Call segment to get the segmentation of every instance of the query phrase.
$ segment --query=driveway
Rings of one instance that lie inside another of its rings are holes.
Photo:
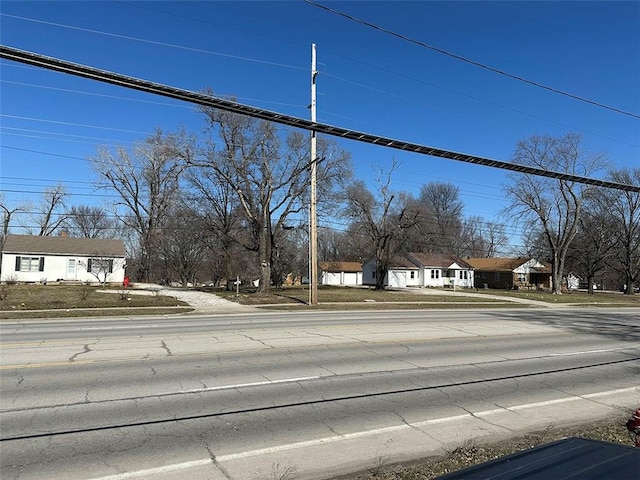
[[[218,313],[222,314],[233,313],[247,313],[257,311],[254,307],[243,305],[226,300],[214,294],[202,292],[194,290],[168,287],[154,284],[135,283],[131,286],[137,293],[153,295],[151,294],[158,294],[173,297],[188,304],[195,309],[195,313],[202,313],[213,314]]]

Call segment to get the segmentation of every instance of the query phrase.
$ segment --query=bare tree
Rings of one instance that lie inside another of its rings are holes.
[[[113,238],[117,235],[118,229],[118,220],[110,215],[103,207],[84,205],[79,206],[72,206],[68,213],[64,223],[64,227],[68,234],[73,237],[84,238]]]
[[[459,197],[459,188],[450,183],[440,182],[431,182],[422,186],[418,200],[419,204],[422,208],[419,231],[424,243],[420,251],[434,253],[442,253],[460,255],[461,251],[463,204]]]
[[[30,235],[46,236],[52,235],[66,220],[66,213],[64,210],[65,204],[65,200],[68,195],[65,188],[61,183],[53,187],[47,188],[43,192],[40,204],[29,207],[32,211],[26,221],[29,224],[23,226]]]
[[[603,196],[601,200],[610,214],[615,226],[615,257],[614,268],[625,278],[625,294],[634,294],[634,285],[640,283],[640,194],[635,192],[606,190],[602,192]],[[627,168],[611,172],[610,177],[612,181],[630,185],[640,185],[640,168],[631,169]]]
[[[505,225],[494,222],[490,222],[479,216],[471,216],[463,222],[461,236],[461,255],[465,256],[491,258],[499,255],[509,240],[505,230]]]
[[[176,277],[185,288],[190,281],[194,285],[198,280],[198,274],[202,272],[208,250],[208,246],[205,239],[207,235],[206,220],[193,209],[184,204],[171,210],[165,222],[159,253],[167,271],[167,279]]]
[[[205,168],[196,168],[186,171],[186,178],[193,191],[189,194],[190,203],[206,221],[206,233],[205,240],[209,246],[210,253],[214,256],[218,280],[224,280],[228,291],[232,289],[233,284],[230,280],[240,275],[242,250],[239,246],[249,245],[248,250],[252,249],[253,243],[252,236],[248,235],[242,223],[243,213],[240,209],[240,205],[238,197],[230,184],[213,169]]]
[[[616,227],[609,210],[608,202],[603,202],[604,197],[595,190],[592,196],[585,202],[582,214],[580,218],[575,240],[570,246],[567,256],[568,265],[580,275],[586,278],[588,293],[593,294],[596,275],[605,269],[612,257],[616,244]]]
[[[205,159],[197,164],[197,168],[215,171],[216,178],[230,186],[236,197],[251,235],[244,244],[245,248],[258,254],[260,269],[258,294],[266,294],[270,291],[272,266],[277,256],[278,243],[284,227],[291,218],[301,215],[308,207],[310,153],[308,136],[298,131],[289,131],[283,139],[274,124],[239,115],[210,108],[202,108],[212,137]],[[326,200],[333,188],[350,173],[349,155],[335,144],[319,137],[317,162],[318,198]]]
[[[375,271],[376,289],[384,289],[384,281],[391,257],[398,251],[402,244],[405,230],[413,227],[418,223],[419,212],[413,208],[414,204],[410,200],[410,196],[397,194],[391,190],[391,183],[392,173],[398,164],[394,161],[391,170],[385,174],[382,170],[378,170],[376,196],[371,192],[362,181],[356,181],[346,189],[346,207],[344,215],[352,221],[352,231],[356,234],[364,235],[368,240],[370,250],[376,261]]]
[[[108,187],[116,191],[120,197],[117,204],[125,209],[118,214],[124,224],[136,232],[139,246],[138,272],[136,276],[142,281],[150,281],[155,252],[159,244],[166,214],[179,198],[179,189],[180,177],[188,160],[193,156],[193,146],[191,140],[183,130],[175,134],[164,134],[159,129],[154,134],[133,148],[131,152],[120,146],[114,151],[100,147],[97,156],[92,159],[95,171]]]
[[[2,211],[2,229],[0,232],[0,256],[4,248],[5,242],[10,230],[10,226],[12,218],[15,214],[25,212],[27,208],[23,205],[19,205],[11,209],[5,202],[4,194],[0,194],[0,208]],[[1,262],[0,267],[1,269]]]
[[[559,178],[550,178],[524,174],[509,174],[510,182],[505,188],[506,196],[510,201],[508,208],[508,214],[518,221],[522,221],[527,228],[542,231],[548,244],[551,256],[553,293],[560,294],[567,251],[576,234],[584,200],[593,188]],[[559,172],[585,176],[589,176],[603,165],[603,155],[586,156],[581,150],[581,136],[576,134],[568,134],[562,137],[533,136],[518,143],[513,158],[513,163]]]

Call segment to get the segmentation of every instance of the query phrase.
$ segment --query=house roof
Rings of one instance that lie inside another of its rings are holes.
[[[473,266],[476,270],[483,271],[500,271],[511,272],[532,259],[523,257],[516,258],[468,258],[467,262]]]
[[[448,268],[455,264],[465,269],[470,269],[474,267],[466,261],[456,256],[441,254],[428,254],[415,252],[407,254],[412,258],[425,267],[429,267]]]
[[[41,236],[19,235],[7,235],[3,249],[3,253],[24,254],[42,254],[59,255],[63,254],[96,256],[125,257],[125,249],[123,240],[117,239],[101,239],[75,238],[64,236]]]
[[[362,264],[359,262],[349,262],[333,261],[328,262],[320,262],[320,266],[321,270],[331,272],[362,272]]]
[[[388,269],[413,269],[417,270],[418,266],[409,259],[404,256],[395,256],[389,259]]]

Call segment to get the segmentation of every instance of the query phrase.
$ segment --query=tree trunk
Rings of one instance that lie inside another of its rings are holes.
[[[257,293],[262,294],[269,294],[271,282],[271,267],[272,253],[271,230],[268,213],[263,214],[263,221],[260,227],[259,240],[260,273],[259,284]]]
[[[593,283],[594,275],[589,275],[587,276],[588,290],[588,294],[592,295],[594,294]]]
[[[560,270],[560,265],[556,254],[552,260],[552,288],[551,293],[553,294],[562,295],[562,290],[561,286],[562,284],[562,280]]]
[[[385,288],[385,284],[384,280],[387,273],[387,269],[384,265],[380,263],[376,263],[376,276],[375,289],[378,290],[382,290]]]
[[[634,285],[634,280],[631,276],[627,276],[626,280],[626,284],[624,294],[627,295],[633,295],[634,293],[634,289],[633,291]]]

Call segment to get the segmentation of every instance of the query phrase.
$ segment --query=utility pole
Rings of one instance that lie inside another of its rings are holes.
[[[317,165],[316,131],[311,129],[310,166],[310,231],[310,304],[315,306],[318,302],[318,287],[317,283],[318,279],[317,238],[316,187]],[[311,87],[311,122],[316,123],[316,78],[317,74],[316,65],[316,45],[312,43]]]

